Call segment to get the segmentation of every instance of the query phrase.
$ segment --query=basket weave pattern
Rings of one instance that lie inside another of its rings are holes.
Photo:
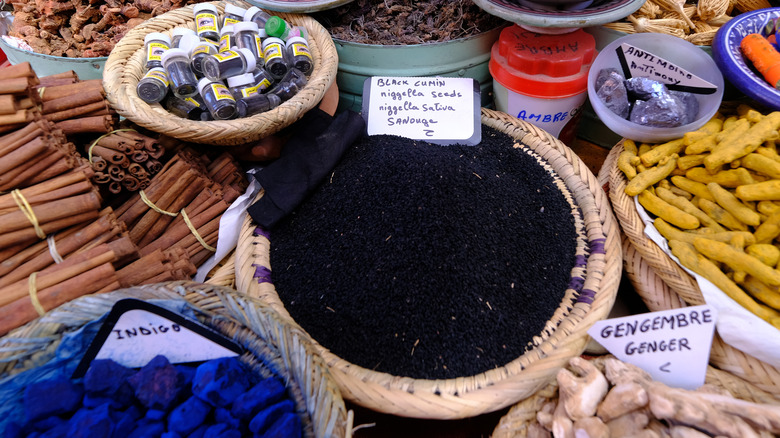
[[[633,250],[631,258],[649,267],[626,267],[626,271],[644,272],[644,275],[629,276],[637,292],[650,310],[664,310],[676,308],[686,305],[700,305],[706,303],[694,278],[686,272],[657,245],[644,234],[644,225],[636,209],[633,199],[625,194],[627,179],[617,167],[617,157],[623,149],[622,142],[612,148],[604,164],[603,171],[609,173],[609,193],[613,209],[626,238]],[[717,335],[713,340],[710,362],[714,367],[732,374],[772,395],[776,400],[780,402],[780,370],[725,343]],[[733,394],[737,397],[747,399],[750,388]],[[646,269],[652,269],[652,275],[648,274]]]
[[[117,44],[107,59],[103,77],[103,82],[109,103],[121,115],[139,125],[156,132],[187,141],[216,145],[235,145],[253,142],[276,132],[298,120],[308,111],[316,106],[335,79],[338,63],[338,57],[335,46],[328,31],[314,19],[306,15],[272,12],[293,25],[304,26],[308,32],[308,44],[314,63],[314,68],[305,87],[289,100],[269,111],[241,119],[209,121],[194,121],[175,116],[158,104],[150,105],[137,97],[136,86],[144,74],[144,37],[151,32],[169,33],[174,27],[185,27],[195,30],[192,4],[166,13],[146,21],[130,30]],[[224,10],[225,2],[214,2],[221,14]],[[251,7],[246,3],[238,1],[233,3],[245,8]]]
[[[583,352],[588,341],[587,330],[595,322],[607,316],[613,305],[621,275],[622,263],[617,225],[607,205],[607,197],[590,171],[568,147],[544,131],[504,113],[482,109],[482,123],[505,133],[528,147],[554,170],[574,197],[582,213],[588,242],[590,247],[582,291],[567,315],[555,315],[548,324],[549,336],[539,340],[534,348],[505,366],[476,375],[444,380],[426,380],[395,376],[366,369],[347,362],[317,344],[345,398],[376,411],[408,417],[446,419],[463,418],[497,410],[531,396],[554,379],[557,370],[565,365],[570,358]],[[236,255],[237,289],[259,299],[283,314],[288,315],[270,280],[269,240],[248,217],[243,224]]]

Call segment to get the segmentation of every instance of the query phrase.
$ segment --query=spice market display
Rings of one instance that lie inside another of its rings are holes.
[[[0,435],[10,438],[48,436],[163,437],[478,437],[780,437],[780,67],[780,6],[773,0],[409,0],[17,1],[0,4],[0,197]],[[650,330],[641,325],[600,338],[590,328],[620,317],[665,322]],[[685,324],[662,312],[687,308],[707,323]],[[373,67],[395,59],[392,72]],[[642,347],[619,349],[605,339]],[[350,52],[374,54],[356,62]]]

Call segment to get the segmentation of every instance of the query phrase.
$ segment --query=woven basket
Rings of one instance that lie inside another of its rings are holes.
[[[304,26],[309,33],[308,41],[315,67],[309,78],[307,85],[294,96],[273,110],[245,118],[215,121],[192,121],[171,114],[158,104],[150,105],[137,96],[136,87],[144,72],[144,37],[151,32],[169,33],[174,27],[187,27],[194,30],[193,4],[170,11],[146,21],[130,30],[117,44],[108,57],[103,76],[103,83],[109,103],[121,115],[139,125],[156,132],[187,141],[216,145],[237,145],[259,140],[293,123],[318,104],[336,77],[338,58],[335,46],[328,31],[314,19],[306,15],[272,12],[294,25]],[[214,2],[221,14],[224,10],[225,2]],[[234,4],[248,9],[249,4],[236,0]]]
[[[557,314],[548,323],[550,334],[539,338],[534,348],[506,365],[477,375],[444,380],[427,380],[396,376],[370,370],[351,364],[318,345],[320,354],[324,357],[345,398],[373,410],[400,416],[439,419],[465,418],[500,409],[531,396],[552,380],[560,367],[565,366],[571,357],[581,354],[589,340],[587,329],[597,321],[607,316],[614,302],[621,276],[622,263],[618,230],[604,192],[586,165],[564,144],[544,131],[504,113],[483,108],[482,123],[515,138],[543,160],[563,181],[581,210],[591,251],[587,257],[582,294],[566,315]],[[258,298],[283,314],[288,315],[272,284],[256,277],[256,268],[270,269],[269,260],[270,243],[261,230],[247,217],[242,228],[236,255],[237,289]]]
[[[622,141],[612,148],[604,164],[603,171],[609,173],[609,192],[613,210],[630,245],[647,268],[633,268],[634,271],[642,272],[646,269],[652,269],[653,275],[635,276],[632,282],[637,292],[650,310],[665,310],[688,305],[700,305],[706,303],[694,278],[685,271],[656,244],[644,234],[644,225],[636,209],[633,198],[625,194],[627,179],[617,167],[617,157],[623,149]],[[710,357],[710,364],[719,369],[728,372],[774,396],[780,401],[780,370],[725,343],[718,335],[714,337]]]
[[[492,434],[490,438],[524,438],[528,436],[529,426],[536,421],[537,413],[545,403],[558,398],[558,387],[557,382],[552,382],[531,397],[512,406],[506,414],[502,416]],[[730,391],[735,398],[751,402],[765,404],[777,404],[775,400],[768,394],[757,388],[752,386],[728,373],[716,369],[708,366],[705,384]],[[739,395],[731,391],[737,389]],[[593,359],[599,361],[599,357]]]
[[[104,294],[90,295],[76,299],[17,329],[0,339],[0,377],[3,381],[46,364],[52,360],[65,335],[77,332],[90,322],[97,320],[110,311],[114,303],[127,297],[145,300],[183,300],[187,308],[192,309],[200,322],[239,344],[245,351],[240,358],[262,377],[278,376],[286,383],[289,393],[293,398],[304,428],[304,437],[351,437],[352,425],[352,412],[346,410],[342,397],[325,364],[307,334],[260,302],[228,288],[191,282],[170,282],[124,289]]]

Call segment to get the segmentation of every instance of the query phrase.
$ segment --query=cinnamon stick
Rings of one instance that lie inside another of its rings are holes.
[[[105,263],[48,288],[38,288],[37,296],[40,303],[47,311],[84,295],[101,291],[109,285],[116,282],[114,266],[110,263]],[[32,304],[28,291],[28,295],[0,308],[0,336],[33,320],[39,316]]]
[[[97,155],[103,158],[110,164],[121,165],[119,166],[125,167],[129,165],[130,161],[126,154],[120,151],[113,149],[108,148],[98,144],[91,148],[93,156]]]
[[[96,89],[103,90],[102,79],[91,79],[77,82],[72,84],[47,87],[45,89],[41,96],[42,101],[46,101],[59,98],[66,96],[70,96],[86,92]]]
[[[42,153],[47,149],[47,145],[43,141],[42,137],[37,137],[20,147],[4,155],[2,160],[0,160],[0,181],[4,181],[10,179],[8,172],[16,168],[25,162],[33,159],[38,155]]]
[[[37,81],[37,76],[32,67],[30,63],[28,61],[17,64],[8,66],[0,69],[0,80],[5,80],[15,78],[24,77],[35,78]]]
[[[186,222],[181,217],[177,217],[164,232],[156,239],[145,244],[139,244],[140,248],[139,253],[143,255],[158,249],[162,249],[175,246],[193,234]],[[203,226],[212,219],[221,217],[222,213],[229,207],[221,199],[203,211],[195,213],[191,212],[187,213],[193,227],[200,233]]]
[[[32,212],[37,219],[38,223],[42,227],[48,222],[91,211],[98,211],[100,208],[100,198],[95,191],[77,195],[66,198],[45,202],[32,206]],[[32,224],[23,211],[17,210],[0,215],[0,234],[27,228],[32,228]]]
[[[104,103],[105,101],[104,93],[98,89],[93,89],[71,96],[66,96],[55,99],[48,100],[43,103],[41,109],[42,114],[46,115],[84,106],[98,102]],[[96,107],[94,109],[98,109],[101,107]]]
[[[25,109],[20,109],[11,114],[0,115],[0,125],[12,125],[32,121],[32,114],[29,110]]]
[[[42,136],[44,132],[39,122],[33,122],[18,130],[4,135],[0,137],[0,156],[2,156],[37,137]]]
[[[92,117],[84,117],[76,119],[64,120],[54,123],[57,128],[62,130],[65,135],[69,135],[83,133],[104,133],[109,132],[113,129],[114,121],[113,116],[94,116]]]
[[[28,93],[30,89],[37,83],[37,78],[35,79],[23,76],[21,77],[17,77],[0,80],[0,94],[21,94]]]
[[[74,171],[48,180],[27,188],[21,189],[22,195],[27,199],[39,199],[40,195],[65,187],[85,181],[89,181],[90,175],[82,171]],[[16,202],[10,194],[0,195],[0,208],[16,207]]]
[[[14,114],[20,108],[18,104],[17,99],[14,95],[8,94],[0,95],[0,114],[3,115]]]
[[[79,106],[67,106],[62,109],[44,114],[44,118],[51,121],[56,122],[79,118],[85,114],[97,110],[99,110],[106,107],[107,103],[104,99],[97,101],[92,101]],[[67,97],[63,105],[69,105],[71,97]]]

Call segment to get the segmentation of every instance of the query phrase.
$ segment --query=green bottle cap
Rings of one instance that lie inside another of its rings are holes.
[[[265,22],[265,29],[269,37],[279,37],[284,34],[287,26],[285,21],[281,18],[277,16],[272,16]]]

